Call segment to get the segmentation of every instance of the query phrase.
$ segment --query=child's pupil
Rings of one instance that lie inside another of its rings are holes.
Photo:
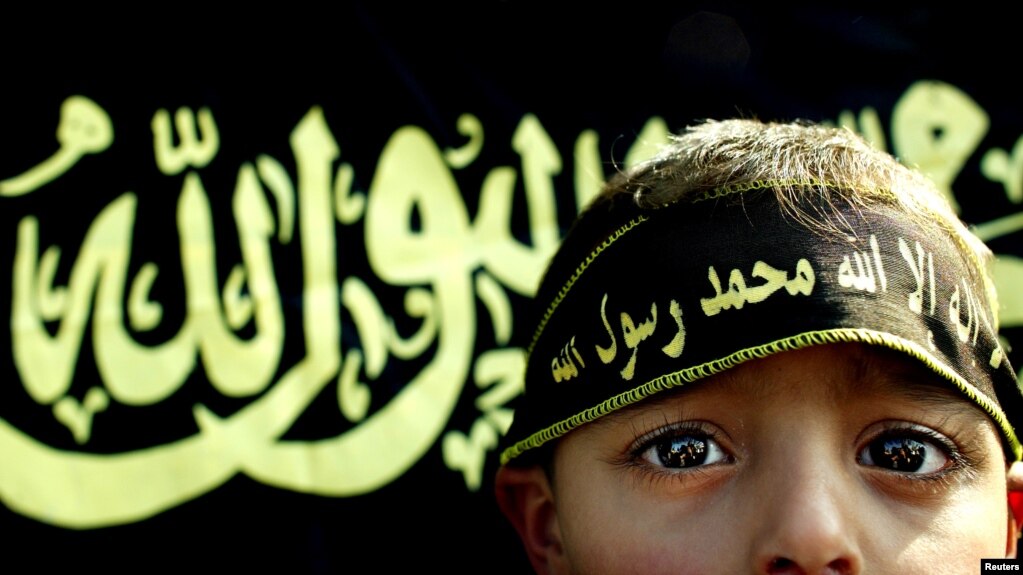
[[[660,460],[667,467],[681,468],[701,464],[706,458],[707,447],[705,440],[690,436],[680,436],[659,444],[657,449]]]
[[[877,465],[889,467],[894,470],[911,472],[919,470],[923,465],[926,455],[926,447],[924,443],[911,438],[891,438],[876,442],[871,447],[871,457]]]

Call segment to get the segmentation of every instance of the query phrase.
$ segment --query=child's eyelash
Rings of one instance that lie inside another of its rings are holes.
[[[634,430],[633,438],[611,463],[628,472],[630,480],[644,481],[653,486],[668,482],[689,486],[699,484],[717,464],[734,461],[732,455],[722,447],[722,432],[712,425],[698,420],[682,419],[668,422],[648,431]],[[670,456],[676,465],[657,460],[658,456],[676,447],[682,447],[678,451],[672,452]],[[684,452],[689,445],[699,446],[697,459],[688,459]],[[687,440],[693,441],[679,441],[673,444],[673,440]]]
[[[707,430],[705,425],[695,421],[682,421],[674,423],[668,423],[663,426],[657,428],[638,435],[631,443],[630,451],[633,456],[637,456],[652,446],[658,441],[677,436],[689,435],[714,439],[714,433]]]
[[[702,421],[689,419],[672,422],[666,421],[663,425],[644,431],[635,428],[632,439],[624,450],[611,462],[632,471],[634,475],[652,482],[670,480],[688,482],[704,477],[714,464],[735,462],[735,456],[726,449],[722,429]],[[892,421],[884,423],[881,428],[871,433],[856,449],[857,462],[864,450],[870,449],[872,444],[888,439],[917,441],[939,451],[949,462],[944,468],[936,471],[912,472],[897,472],[888,468],[887,480],[897,481],[909,486],[914,485],[921,489],[940,490],[976,477],[980,463],[975,453],[978,447],[958,440],[954,430],[947,435],[918,424]],[[699,444],[701,459],[677,460],[677,452],[671,450],[677,445],[685,446],[691,444]],[[708,460],[704,449],[715,454],[714,460]],[[664,458],[670,452],[674,457],[669,461]],[[938,452],[932,452],[931,458]]]
[[[620,466],[643,471],[656,476],[675,476],[694,473],[701,468],[712,464],[733,460],[732,456],[722,447],[721,432],[716,427],[701,421],[683,420],[675,422],[668,422],[661,426],[647,431],[634,430],[634,436],[623,450],[610,462]]]
[[[961,447],[954,434],[948,436],[924,426],[899,422],[888,422],[878,431],[870,435],[868,439],[857,451],[857,457],[874,443],[887,439],[910,439],[937,446],[949,460],[949,464],[943,469],[934,472],[922,473],[893,473],[893,477],[908,481],[931,483],[937,485],[948,485],[954,482],[966,481],[976,476],[979,463],[970,447]]]

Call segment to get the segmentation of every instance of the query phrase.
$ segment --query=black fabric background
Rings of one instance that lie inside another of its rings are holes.
[[[115,147],[32,195],[0,199],[0,269],[11,269],[18,222],[30,213],[47,225],[42,242],[67,245],[59,277],[66,279],[73,251],[97,213],[125,190],[140,196],[133,247],[149,257],[173,259],[177,244],[173,215],[181,178],[162,178],[152,167],[150,120],[154,109],[209,106],[215,113],[221,137],[220,153],[201,173],[216,214],[229,222],[217,230],[218,247],[238,245],[230,223],[230,198],[239,165],[263,153],[289,159],[288,134],[311,106],[321,106],[345,160],[355,168],[355,189],[367,190],[382,148],[396,129],[409,124],[422,127],[442,147],[464,145],[454,126],[461,113],[473,113],[485,127],[487,144],[474,164],[456,175],[468,213],[474,216],[485,171],[496,165],[520,166],[510,138],[524,114],[536,114],[558,148],[565,166],[555,180],[559,223],[566,230],[574,213],[572,149],[581,130],[596,130],[606,175],[612,172],[650,116],[661,116],[674,131],[699,118],[743,116],[834,121],[841,111],[875,107],[885,127],[900,96],[917,80],[941,80],[964,91],[990,115],[991,127],[953,184],[966,221],[979,224],[1022,209],[979,172],[984,151],[996,147],[1010,150],[1023,131],[1019,97],[1010,87],[1019,60],[1018,27],[1011,17],[980,5],[945,11],[930,8],[860,9],[754,7],[726,2],[601,10],[594,5],[571,9],[521,2],[491,2],[471,7],[393,6],[365,3],[259,13],[252,7],[221,17],[184,6],[164,14],[62,13],[49,25],[10,15],[0,68],[0,178],[11,177],[53,152],[57,110],[66,97],[83,93],[110,112],[117,134]],[[290,572],[412,572],[431,567],[452,573],[528,573],[514,533],[498,515],[487,480],[477,493],[468,492],[460,475],[445,468],[439,441],[405,475],[373,493],[344,499],[282,491],[239,474],[214,490],[140,523],[87,530],[57,528],[5,509],[0,512],[4,567],[59,569],[88,565],[120,573],[158,565],[201,570],[281,569]],[[55,449],[115,453],[166,443],[196,432],[190,407],[198,401],[227,416],[247,403],[216,394],[198,369],[175,395],[153,407],[113,412],[85,447],[78,447],[48,412],[25,395],[9,353],[0,356],[0,418]],[[339,431],[338,416],[317,401],[286,436],[293,439],[328,436]],[[367,265],[357,229],[339,230],[340,273],[360,273]],[[283,301],[299,304],[300,263],[282,256],[275,261]],[[447,428],[468,431],[474,419],[472,385],[468,384]],[[422,366],[411,364],[391,367],[376,383],[396,390]],[[73,393],[85,390],[96,372],[87,343],[81,353]],[[1014,232],[991,243],[996,252],[1023,257],[1023,232]],[[402,292],[379,287],[387,310],[401,310]],[[0,281],[0,315],[10,316],[11,284]],[[283,364],[293,363],[304,351],[288,337]],[[1023,325],[1005,330],[1011,344],[1023,340]],[[1023,342],[1009,355],[1015,366],[1023,365]],[[485,478],[491,478],[498,454],[491,450]],[[6,350],[10,331],[0,329],[0,346]],[[481,310],[479,334],[490,329]],[[525,299],[512,297],[517,310]]]

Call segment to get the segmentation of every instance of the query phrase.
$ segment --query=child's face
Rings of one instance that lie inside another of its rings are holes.
[[[965,573],[977,571],[979,558],[997,558],[1015,552],[1015,540],[1008,525],[1006,465],[998,433],[983,413],[911,359],[889,352],[850,343],[794,351],[747,363],[681,392],[647,401],[584,426],[563,437],[555,451],[553,483],[554,531],[560,540],[565,567],[576,573]]]

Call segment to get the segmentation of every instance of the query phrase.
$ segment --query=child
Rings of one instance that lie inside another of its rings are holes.
[[[930,182],[845,130],[738,120],[703,124],[684,133],[659,157],[613,180],[576,223],[554,258],[536,298],[541,315],[529,351],[525,395],[508,436],[497,478],[498,503],[516,528],[537,573],[972,573],[981,558],[1015,557],[1017,526],[1007,504],[1007,493],[1018,490],[1019,429],[1023,397],[997,337],[995,292],[986,271],[987,249],[966,230]]]

